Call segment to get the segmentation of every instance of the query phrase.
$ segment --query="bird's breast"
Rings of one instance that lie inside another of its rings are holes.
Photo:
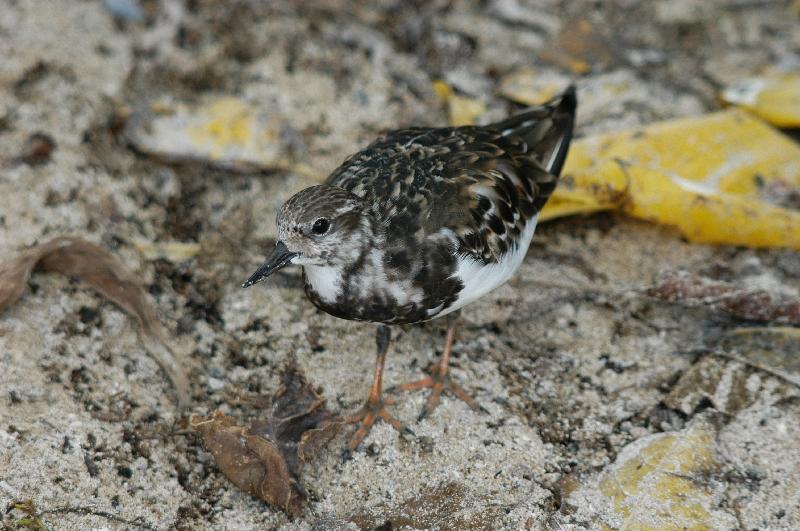
[[[306,291],[315,303],[318,301],[325,304],[334,304],[340,297],[343,291],[342,287],[343,279],[343,269],[331,266],[304,266],[304,274]]]
[[[304,266],[305,292],[313,304],[324,311],[340,318],[365,321],[402,323],[422,321],[427,315],[422,305],[425,295],[421,287],[415,286],[411,278],[398,278],[394,275],[387,276],[381,256],[375,251],[373,256],[368,256],[348,266]]]

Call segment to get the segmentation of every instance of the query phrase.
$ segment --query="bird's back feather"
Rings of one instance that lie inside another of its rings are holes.
[[[346,160],[326,181],[361,198],[375,232],[355,264],[369,263],[369,267],[351,268],[341,272],[341,293],[334,303],[314,302],[327,311],[346,318],[391,322],[417,322],[450,312],[506,281],[521,263],[532,237],[538,213],[553,192],[571,139],[576,103],[573,87],[558,98],[498,123],[482,126],[435,128],[413,128],[390,132]],[[369,296],[360,293],[357,286],[369,286]]]
[[[571,140],[577,100],[573,86],[560,97],[495,124],[449,128],[411,128],[388,133],[346,160],[328,179],[328,183],[339,186],[371,202],[375,216],[385,224],[390,240],[417,247],[412,239],[450,232],[457,238],[458,251],[486,262],[498,261],[515,243],[527,221],[539,212],[554,190]]]

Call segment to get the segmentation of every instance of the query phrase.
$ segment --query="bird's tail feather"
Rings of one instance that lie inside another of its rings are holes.
[[[525,140],[531,153],[549,173],[558,176],[564,164],[569,146],[572,138],[577,104],[577,97],[574,85],[570,85],[562,94],[539,106],[531,109],[500,122],[494,125],[506,136],[517,136]]]

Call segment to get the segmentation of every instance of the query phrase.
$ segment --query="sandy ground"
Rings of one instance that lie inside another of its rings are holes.
[[[57,275],[33,275],[29,292],[0,319],[0,524],[11,529],[24,514],[8,505],[30,498],[49,529],[339,529],[350,528],[581,529],[800,529],[800,392],[786,380],[708,351],[733,348],[723,338],[742,323],[702,308],[688,309],[652,301],[640,293],[661,271],[680,268],[740,284],[799,292],[800,262],[797,253],[686,244],[675,231],[609,214],[550,222],[539,229],[525,262],[511,282],[465,310],[458,333],[451,372],[489,411],[480,415],[447,396],[429,419],[413,423],[426,395],[409,394],[394,408],[399,418],[413,424],[416,440],[379,424],[352,460],[340,460],[347,429],[300,476],[310,496],[302,515],[294,520],[230,486],[172,401],[170,385],[141,345],[130,319],[84,286]],[[380,131],[409,124],[446,124],[447,112],[430,85],[443,78],[463,94],[487,102],[483,122],[503,116],[513,107],[496,92],[503,75],[533,65],[543,79],[562,84],[576,76],[580,97],[579,136],[714,110],[719,86],[775,65],[799,66],[798,11],[782,1],[545,2],[382,2],[370,8],[340,0],[269,7],[261,2],[143,1],[143,22],[115,19],[99,0],[6,1],[0,13],[0,162],[0,259],[57,235],[81,236],[109,248],[140,275],[188,368],[192,385],[191,413],[205,414],[218,407],[244,422],[260,414],[254,407],[234,405],[229,397],[244,392],[270,394],[277,388],[280,369],[293,359],[338,412],[357,408],[365,396],[373,365],[373,327],[323,315],[305,299],[296,270],[277,275],[268,287],[238,288],[272,243],[276,206],[314,180],[306,171],[229,172],[198,162],[176,164],[132,151],[121,129],[126,113],[154,101],[191,102],[212,95],[237,95],[287,123],[278,140],[285,153],[324,174]],[[441,350],[445,328],[437,322],[396,331],[387,364],[386,385],[415,380]],[[590,60],[592,70],[580,76],[540,58],[564,26],[583,16],[603,35],[609,48]],[[190,261],[147,260],[135,242],[198,242],[202,250]],[[13,162],[36,131],[50,135],[57,145],[50,161],[39,165]]]

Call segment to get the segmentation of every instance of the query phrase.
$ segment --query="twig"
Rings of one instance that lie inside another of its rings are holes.
[[[729,360],[738,362],[755,369],[762,371],[778,378],[790,384],[800,388],[800,379],[794,376],[768,367],[749,360],[747,358],[726,352],[718,348],[704,348],[699,350],[703,353],[714,355]]]
[[[39,511],[39,515],[50,514],[55,514],[72,513],[84,515],[96,516],[117,522],[138,527],[142,529],[157,531],[157,528],[149,524],[138,521],[141,517],[134,520],[129,520],[105,511],[94,509],[90,507],[73,507],[65,506]]]

